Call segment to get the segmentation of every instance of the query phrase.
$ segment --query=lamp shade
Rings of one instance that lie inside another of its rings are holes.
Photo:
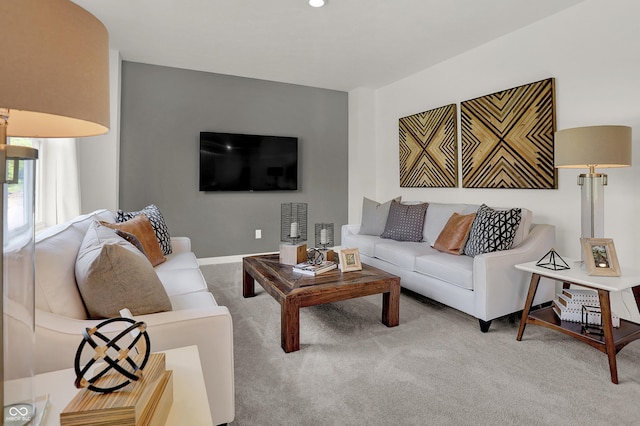
[[[91,14],[69,0],[1,0],[0,5],[0,32],[2,43],[0,51],[0,108],[9,109],[8,136],[38,137],[73,137],[90,136],[107,133],[109,125],[109,72],[108,33],[103,24]]]
[[[632,158],[632,147],[631,128],[626,126],[604,125],[564,129],[555,133],[555,152],[554,165],[558,168],[586,168],[593,167],[606,168],[631,166]]]

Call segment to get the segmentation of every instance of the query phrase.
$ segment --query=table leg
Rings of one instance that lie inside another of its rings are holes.
[[[519,328],[517,336],[517,340],[520,341],[522,337],[533,302],[534,298],[540,279],[540,275],[533,273],[530,282],[529,290],[523,311]]]
[[[606,353],[608,357],[611,377],[611,381],[616,384],[618,384],[616,352],[613,334],[612,317],[610,303],[609,292],[605,290],[598,290],[600,304],[602,324],[604,333],[605,345]]]
[[[253,297],[255,296],[255,285],[254,278],[248,273],[246,269],[243,269],[243,296],[244,298]]]
[[[292,297],[286,297],[281,305],[281,348],[287,353],[299,350],[300,348],[299,331],[299,322],[300,302],[298,298]]]
[[[392,285],[390,291],[383,294],[382,322],[389,327],[399,326],[399,307],[400,291],[400,287],[399,283]]]

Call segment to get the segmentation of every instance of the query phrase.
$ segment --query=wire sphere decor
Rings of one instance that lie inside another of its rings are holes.
[[[104,321],[92,328],[84,328],[82,341],[79,345],[75,355],[74,366],[76,377],[74,385],[79,389],[86,388],[97,393],[108,393],[116,391],[141,378],[143,370],[149,360],[150,350],[150,342],[145,323],[122,317],[116,317]],[[111,340],[100,331],[103,327],[116,322],[126,323],[126,328]],[[90,357],[89,361],[82,367],[81,362],[86,348],[92,348],[94,353],[89,353]],[[88,375],[94,365],[95,367],[92,376]],[[99,361],[104,361],[104,364],[95,364]]]

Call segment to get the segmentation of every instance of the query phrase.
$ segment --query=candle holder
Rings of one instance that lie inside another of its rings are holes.
[[[281,206],[281,226],[280,263],[290,265],[294,265],[306,261],[307,250],[305,241],[307,240],[307,203],[283,203]]]
[[[281,206],[281,242],[286,242],[294,244],[307,240],[307,203],[283,203]]]
[[[333,247],[334,243],[334,223],[315,223],[315,247],[325,250],[329,247]]]

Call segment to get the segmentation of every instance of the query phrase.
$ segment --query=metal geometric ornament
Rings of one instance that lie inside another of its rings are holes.
[[[281,203],[281,237],[280,241],[295,244],[299,242],[307,240],[307,203]]]
[[[133,381],[137,381],[142,375],[142,371],[146,365],[150,354],[150,342],[145,323],[126,318],[116,317],[102,322],[92,329],[86,328],[83,332],[83,340],[78,347],[75,358],[74,365],[76,376],[75,384],[76,388],[84,388],[101,393],[109,393],[121,389]],[[98,330],[114,322],[126,322],[128,326],[111,340]],[[92,347],[95,352],[85,366],[81,366],[82,353],[86,345]],[[106,365],[100,365],[91,377],[84,377],[97,361],[104,361]],[[144,343],[142,349],[139,343]],[[133,351],[133,359],[130,355]]]

